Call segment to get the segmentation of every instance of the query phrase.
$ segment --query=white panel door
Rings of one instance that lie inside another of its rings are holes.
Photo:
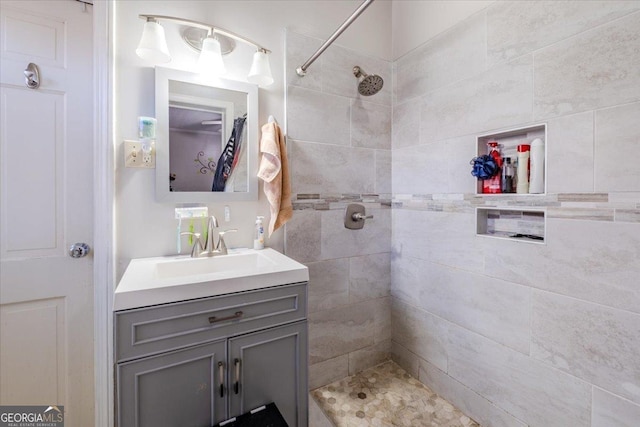
[[[0,5],[0,405],[64,405],[66,427],[82,427],[94,425],[93,306],[92,257],[71,258],[67,252],[71,244],[78,242],[92,243],[93,198],[92,189],[92,143],[93,91],[92,9],[72,0],[22,1],[1,0]],[[30,62],[39,66],[41,84],[38,89],[27,89],[23,72]]]

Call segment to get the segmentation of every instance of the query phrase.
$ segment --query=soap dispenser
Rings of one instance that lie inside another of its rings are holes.
[[[264,216],[258,216],[255,223],[254,242],[254,250],[259,250],[264,249],[264,229],[263,222]]]

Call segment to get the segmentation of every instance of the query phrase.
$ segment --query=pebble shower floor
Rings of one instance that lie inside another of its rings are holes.
[[[370,427],[396,426],[419,427],[479,427],[478,423],[468,417],[414,378],[391,360],[359,373],[314,390],[312,395],[320,407],[336,427]]]

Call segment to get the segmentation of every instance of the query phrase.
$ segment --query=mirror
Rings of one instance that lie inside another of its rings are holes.
[[[198,203],[257,200],[258,115],[257,85],[215,78],[205,78],[197,74],[156,66],[156,117],[157,121],[156,144],[156,196],[159,201],[175,203]]]

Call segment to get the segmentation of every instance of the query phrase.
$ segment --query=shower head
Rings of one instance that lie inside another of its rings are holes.
[[[383,80],[380,76],[376,75],[369,75],[364,72],[358,65],[353,68],[353,73],[355,77],[359,79],[358,90],[359,93],[364,96],[369,96],[373,95],[377,93],[382,89],[383,85]]]

